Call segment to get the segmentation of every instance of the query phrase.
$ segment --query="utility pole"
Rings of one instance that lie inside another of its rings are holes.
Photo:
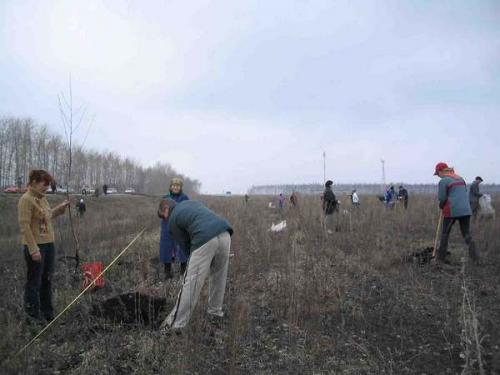
[[[324,179],[323,183],[327,182],[326,181],[326,153],[324,150],[323,155],[323,169]]]
[[[386,184],[385,164],[385,160],[383,159],[381,160],[382,170],[382,190],[383,194],[385,192]]]

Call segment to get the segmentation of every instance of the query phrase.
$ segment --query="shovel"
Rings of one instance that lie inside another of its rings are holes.
[[[439,236],[443,220],[443,216],[441,212],[439,214],[438,224],[437,225],[435,237],[434,247],[432,255],[432,258],[435,258],[437,253],[438,243]]]

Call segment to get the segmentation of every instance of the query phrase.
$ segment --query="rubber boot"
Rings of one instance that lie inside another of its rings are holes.
[[[165,275],[165,279],[172,279],[173,277],[171,263],[167,263],[164,265]]]

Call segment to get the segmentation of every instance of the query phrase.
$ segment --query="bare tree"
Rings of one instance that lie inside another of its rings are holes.
[[[70,181],[72,181],[73,153],[73,148],[74,136],[80,127],[86,115],[86,109],[84,106],[74,111],[73,104],[73,96],[71,74],[69,80],[69,88],[68,99],[62,92],[58,97],[58,104],[60,115],[64,130],[67,146],[67,168],[66,191],[67,199],[70,200]],[[78,268],[80,259],[80,245],[73,221],[73,217],[70,204],[68,211],[69,221],[71,230],[75,245],[75,256],[76,264],[75,268]]]
[[[67,186],[68,190],[80,190],[83,186],[96,187],[105,183],[120,190],[127,188],[134,188],[138,193],[155,194],[164,194],[168,191],[169,181],[174,177],[180,177],[184,179],[184,190],[189,194],[199,192],[200,182],[178,173],[169,163],[158,163],[151,167],[143,167],[137,162],[130,158],[123,158],[116,154],[111,152],[104,153],[86,149],[81,143],[75,144],[76,125],[71,128],[70,123],[77,124],[83,112],[72,111],[71,95],[66,99],[61,95],[59,99],[62,119],[65,130],[65,138],[57,134],[52,134],[46,126],[38,124],[33,119],[12,118],[0,118],[0,186],[4,187],[15,184],[17,178],[22,177],[25,183],[30,169],[48,169],[54,175],[59,185]],[[73,112],[73,117],[69,116]]]

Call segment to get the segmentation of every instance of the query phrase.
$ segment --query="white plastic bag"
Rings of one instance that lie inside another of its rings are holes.
[[[479,202],[479,212],[480,216],[485,217],[490,217],[495,216],[495,211],[491,203],[491,196],[488,194],[484,194],[480,197]]]
[[[287,225],[286,220],[283,221],[275,225],[273,222],[272,225],[270,229],[270,231],[275,232],[279,232],[283,231],[286,227]]]

